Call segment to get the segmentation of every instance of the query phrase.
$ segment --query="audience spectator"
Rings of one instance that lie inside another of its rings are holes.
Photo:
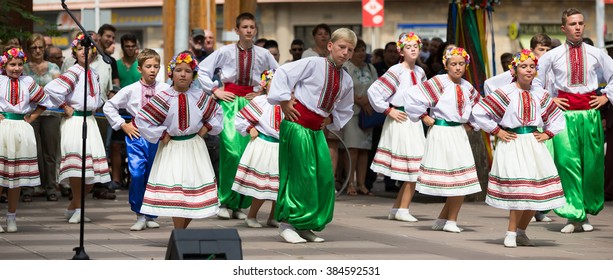
[[[22,187],[22,202],[31,202],[34,195],[40,194],[46,196],[48,201],[57,201],[59,186],[57,180],[57,171],[59,167],[60,131],[61,113],[45,111],[35,120],[31,124],[33,128],[36,141],[39,173],[40,171],[41,187],[36,193],[33,188],[27,187]],[[32,77],[37,84],[43,88],[47,83],[60,76],[60,68],[55,64],[44,59],[45,47],[45,40],[43,35],[35,33],[30,36],[26,42],[26,53],[28,58],[27,62],[24,66],[23,75]]]
[[[45,54],[46,60],[55,64],[59,67],[58,68],[62,67],[62,65],[64,61],[64,56],[61,49],[59,47],[55,46],[51,46],[45,49]]]
[[[513,59],[513,54],[506,52],[500,56],[500,60],[503,71],[505,71],[505,72],[509,70],[509,67],[508,67],[511,63]]]
[[[312,34],[315,44],[315,46],[304,51],[301,58],[316,56],[322,57],[326,57],[329,53],[327,46],[330,39],[330,35],[332,32],[330,27],[326,24],[322,23],[314,27]]]
[[[290,50],[289,51],[292,56],[292,58],[291,59],[286,61],[285,63],[298,60],[301,58],[304,51],[304,43],[302,40],[298,39],[294,39],[291,44],[290,46]]]
[[[359,123],[359,115],[362,110],[369,115],[373,114],[373,109],[369,102],[367,91],[370,86],[378,77],[376,70],[373,65],[365,62],[366,54],[366,45],[363,40],[358,39],[352,58],[344,64],[345,68],[353,80],[354,100],[353,113],[352,117],[342,130],[343,138],[348,149],[351,163],[347,159],[345,162],[345,169],[348,169],[347,175],[350,183],[347,188],[347,195],[354,195],[360,194],[369,195],[373,195],[365,185],[366,172],[368,168],[368,153],[372,146],[372,128],[364,129],[360,128]]]
[[[267,40],[265,44],[264,43],[263,48],[267,49],[273,56],[278,63],[279,61],[280,55],[279,51],[278,44],[275,40]]]

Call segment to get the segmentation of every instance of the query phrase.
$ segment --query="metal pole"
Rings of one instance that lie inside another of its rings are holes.
[[[596,6],[595,4],[596,12],[596,47],[600,48],[604,48],[604,39],[605,11],[605,7],[604,0],[596,0]]]
[[[189,21],[189,0],[177,0],[175,5],[176,9],[175,11],[176,15],[175,34],[175,45],[174,49],[175,55],[180,52],[188,49],[188,45]]]

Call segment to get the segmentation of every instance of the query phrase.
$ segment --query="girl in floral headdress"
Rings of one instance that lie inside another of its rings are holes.
[[[16,210],[20,193],[20,186],[36,186],[41,184],[37,162],[36,142],[33,128],[29,123],[37,119],[46,108],[52,106],[50,99],[31,77],[22,76],[23,66],[27,59],[22,49],[18,48],[12,48],[0,55],[0,93],[2,97],[0,101],[0,187],[8,188],[7,232],[16,232]],[[0,225],[0,233],[4,231]]]
[[[547,91],[540,87],[531,85],[532,81],[537,75],[537,58],[530,50],[524,49],[514,57],[511,65],[517,82],[499,88],[480,101],[473,109],[473,116],[476,126],[498,137],[488,184],[486,203],[494,207],[510,210],[508,227],[504,241],[504,247],[534,246],[533,242],[526,236],[525,231],[536,210],[548,210],[565,206],[564,194],[555,164],[544,142],[565,129],[565,121],[563,113],[555,104]],[[536,127],[543,127],[543,134]]]
[[[171,88],[157,93],[145,104],[136,117],[136,122],[139,126],[140,135],[151,143],[160,142],[147,183],[146,189],[140,212],[147,215],[172,217],[175,229],[186,229],[193,218],[205,218],[218,214],[217,184],[214,172],[203,136],[208,133],[215,135],[221,131],[223,116],[221,107],[201,89],[190,87],[198,72],[197,62],[190,52],[185,51],[174,57],[168,64],[167,73],[173,83]]]
[[[462,231],[456,223],[465,195],[481,192],[481,188],[478,180],[473,155],[465,128],[470,129],[468,123],[472,108],[479,100],[479,94],[470,83],[462,78],[470,62],[470,55],[462,48],[454,47],[447,50],[444,56],[443,61],[447,74],[438,75],[421,84],[410,88],[404,96],[407,112],[410,119],[414,121],[421,119],[427,126],[431,126],[428,133],[423,158],[421,162],[416,186],[416,190],[423,194],[447,197],[446,202],[432,228],[436,230],[458,233]]]
[[[253,197],[251,206],[245,222],[248,227],[256,228],[263,227],[257,220],[257,213],[265,200],[272,200],[272,207],[268,218],[267,225],[278,228],[278,224],[274,217],[274,210],[279,184],[279,166],[278,162],[279,144],[279,134],[280,124],[284,117],[280,105],[272,105],[268,103],[266,95],[260,95],[251,100],[236,116],[235,126],[239,133],[244,136],[249,134],[252,138],[241,158],[232,189],[241,194]],[[262,72],[260,85],[266,92],[274,73],[273,69]]]
[[[415,64],[422,46],[420,38],[414,33],[402,33],[397,42],[397,48],[400,53],[402,62],[393,66],[368,89],[368,98],[374,110],[387,115],[383,128],[378,148],[371,167],[373,171],[403,182],[394,204],[387,219],[411,222],[419,221],[409,213],[409,206],[415,191],[415,185],[419,168],[419,164],[424,151],[425,139],[421,120],[409,120],[405,111],[404,96],[408,94],[405,90],[426,80],[426,75],[423,69]]]
[[[94,183],[105,183],[110,181],[109,170],[104,145],[93,113],[103,104],[100,93],[100,86],[97,72],[91,67],[85,73],[85,49],[86,37],[82,34],[78,34],[71,44],[73,57],[78,61],[63,74],[46,85],[44,89],[64,111],[65,115],[60,124],[61,135],[60,146],[61,159],[60,164],[59,178],[60,183],[69,183],[74,199],[71,200],[65,213],[65,217],[69,223],[79,223],[81,219],[81,191],[89,193]],[[83,117],[86,118],[87,128],[86,156],[84,155],[82,145]],[[82,171],[82,157],[85,156],[85,190],[81,190]],[[88,54],[88,63],[92,63],[97,51],[93,46]],[[87,96],[83,94],[87,86]],[[84,98],[87,98],[87,104],[84,103]],[[90,221],[86,217],[84,221]]]

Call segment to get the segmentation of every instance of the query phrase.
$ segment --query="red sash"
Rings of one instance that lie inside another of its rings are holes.
[[[227,91],[231,92],[238,96],[244,97],[248,94],[253,92],[253,86],[243,86],[232,83],[225,83],[224,86],[224,90]]]
[[[305,107],[304,105],[299,102],[293,106],[300,114],[300,117],[294,122],[299,124],[306,128],[316,131],[321,130],[321,126],[325,118],[325,117],[319,115]]]
[[[588,110],[592,108],[589,103],[592,99],[591,96],[595,96],[596,94],[595,92],[591,92],[582,94],[570,93],[562,91],[558,91],[558,98],[565,98],[569,100],[568,102],[569,106],[566,110]]]

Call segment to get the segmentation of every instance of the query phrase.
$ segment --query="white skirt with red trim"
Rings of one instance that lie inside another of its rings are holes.
[[[279,185],[279,143],[270,142],[257,137],[249,142],[240,160],[232,190],[244,195],[263,200],[272,200],[276,202]]]
[[[380,140],[374,159],[371,165],[371,169],[375,172],[382,174],[391,178],[391,179],[406,182],[413,182],[417,181],[418,173],[420,164],[424,151],[426,141],[424,135],[423,126],[421,121],[415,122],[408,120],[404,122],[398,122],[388,116],[384,123]]]
[[[78,178],[82,178],[82,153],[83,141],[82,137],[83,117],[75,116],[68,118],[63,118],[61,122],[61,156],[59,176],[58,180],[62,183],[69,183],[69,179],[74,177]],[[86,116],[87,130],[85,168],[85,184],[104,183],[111,181],[104,143],[94,116]]]
[[[564,206],[566,202],[558,173],[552,157],[544,143],[539,143],[531,132],[530,134],[517,134],[517,138],[509,142],[498,141],[494,154],[492,167],[489,176],[486,203],[491,206],[502,209],[513,210],[535,210],[539,211],[555,209]]]
[[[24,186],[36,186],[40,185],[40,178],[38,166],[36,142],[33,127],[23,120],[15,120],[5,119],[0,121],[0,187],[14,188]]]
[[[480,192],[481,188],[479,182],[476,171],[474,159],[467,134],[463,126],[442,126],[436,125],[430,128],[426,141],[425,152],[420,166],[419,175],[416,185],[416,190],[423,194],[446,197],[467,195]]]
[[[210,217],[216,215],[219,209],[216,180],[205,142],[200,136],[185,140],[171,140],[166,144],[160,143],[152,167],[148,180],[140,213],[159,216],[190,218],[198,219]]]

